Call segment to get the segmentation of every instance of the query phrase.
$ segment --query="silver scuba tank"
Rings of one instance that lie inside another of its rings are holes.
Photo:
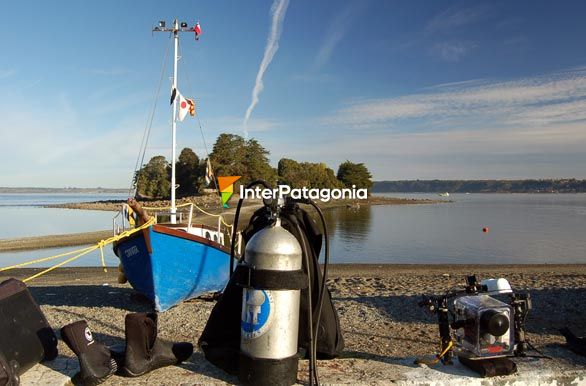
[[[248,286],[244,284],[242,302],[239,377],[243,383],[258,385],[293,385],[296,381],[298,358],[298,330],[301,280],[307,280],[302,270],[302,251],[298,241],[292,234],[283,228],[278,217],[275,223],[264,228],[252,236],[246,245],[244,265],[248,268]]]

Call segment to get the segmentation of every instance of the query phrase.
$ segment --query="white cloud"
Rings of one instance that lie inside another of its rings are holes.
[[[447,62],[457,62],[469,53],[473,49],[476,47],[476,44],[471,42],[440,42],[434,44],[429,51],[432,56],[440,59]]]
[[[440,13],[431,19],[427,24],[424,30],[427,34],[432,34],[449,30],[473,23],[485,17],[489,11],[488,6],[476,6],[478,7],[460,8],[452,7]]]
[[[5,79],[11,78],[12,77],[16,74],[16,71],[12,69],[0,69],[0,80]]]
[[[477,80],[443,84],[423,89],[421,93],[390,98],[351,101],[337,111],[321,118],[315,125],[321,125],[321,130],[330,133],[326,144],[317,141],[294,152],[300,158],[316,157],[334,166],[345,159],[368,163],[376,179],[429,178],[491,178],[586,177],[583,165],[586,160],[586,69],[576,68],[551,74],[508,81]]]
[[[322,119],[322,123],[333,125],[361,128],[370,125],[390,125],[406,119],[418,119],[425,120],[429,123],[456,122],[473,127],[486,126],[486,122],[499,122],[503,124],[516,126],[570,122],[586,118],[582,109],[586,104],[586,70],[577,70],[504,82],[475,81],[470,83],[450,84],[429,89],[428,92],[399,97],[355,102],[331,115]]]
[[[361,4],[360,2],[349,2],[347,6],[337,13],[329,25],[327,29],[318,52],[315,58],[313,66],[313,71],[318,71],[328,62],[336,47],[340,43],[351,27],[356,26],[351,19],[355,18],[360,10]]]
[[[584,158],[583,150],[586,146],[586,131],[583,125],[574,123],[561,126],[539,126],[515,129],[492,126],[480,131],[462,129],[453,131],[408,133],[385,132],[363,135],[359,133],[330,136],[326,142],[315,142],[295,150],[294,154],[295,158],[324,162],[334,168],[346,159],[367,164],[376,179],[455,178],[501,178],[586,177],[582,162],[576,161]],[[290,149],[277,147],[277,155],[291,153]]]
[[[271,18],[270,29],[262,60],[259,67],[252,92],[251,102],[246,111],[243,122],[243,130],[246,138],[248,135],[248,122],[256,105],[258,104],[260,95],[264,88],[263,77],[279,47],[279,41],[285,16],[289,2],[289,0],[274,0],[270,13],[271,13]]]
[[[111,123],[97,123],[75,108],[65,94],[59,94],[52,100],[47,100],[41,105],[32,100],[28,103],[38,108],[31,109],[18,105],[18,101],[5,100],[0,109],[0,152],[3,156],[3,161],[0,165],[0,181],[3,186],[50,186],[58,187],[69,186],[92,187],[98,186],[113,187],[124,187],[129,186],[140,142],[144,117],[129,113],[118,119],[110,118]]]

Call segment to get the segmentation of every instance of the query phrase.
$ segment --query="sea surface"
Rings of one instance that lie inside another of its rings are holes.
[[[438,200],[449,200],[449,202],[434,204],[383,206],[362,206],[357,209],[328,211],[327,218],[331,234],[332,262],[394,263],[417,264],[525,264],[586,263],[586,194],[452,194],[448,197],[440,197],[436,194],[411,194],[391,193],[380,195],[394,197]]]
[[[337,263],[469,264],[586,263],[586,194],[454,194],[446,198],[433,194],[411,194],[391,193],[383,196],[450,201],[436,204],[363,206],[352,209],[341,208],[325,211],[330,235],[331,261]],[[114,212],[45,208],[41,206],[50,203],[77,202],[116,199],[125,199],[126,195],[37,194],[9,195],[0,193],[0,239],[82,232],[111,229]],[[31,251],[0,253],[0,267],[74,250],[81,247],[70,247]],[[100,262],[100,254],[96,251],[73,262],[69,266],[97,266]],[[107,265],[114,266],[119,262],[109,247],[105,247]],[[49,266],[47,262],[39,266]]]
[[[0,239],[23,238],[21,237],[52,235],[87,232],[112,229],[115,212],[52,208],[45,208],[43,205],[79,202],[88,202],[104,200],[123,200],[127,198],[128,194],[84,194],[66,193],[46,194],[28,193],[26,194],[0,194]],[[0,267],[55,255],[83,248],[84,246],[70,247],[0,253]],[[95,251],[72,262],[67,266],[97,266],[101,264],[101,257],[99,251]],[[118,260],[110,247],[105,247],[104,252],[106,264],[110,266],[118,266]],[[64,260],[74,255],[39,264],[30,265],[30,267],[45,267]]]

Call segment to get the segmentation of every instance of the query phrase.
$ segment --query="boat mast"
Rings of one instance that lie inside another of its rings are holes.
[[[172,32],[174,41],[174,53],[173,80],[173,85],[172,89],[176,96],[173,101],[172,116],[172,146],[171,169],[171,199],[170,220],[172,224],[176,224],[176,172],[175,168],[176,158],[176,130],[177,108],[177,96],[179,92],[177,89],[178,67],[178,59],[179,61],[178,50],[179,32],[194,32],[193,28],[187,28],[187,23],[183,22],[180,25],[177,19],[174,19],[172,28],[166,28],[166,24],[165,21],[160,21],[157,27],[153,28],[153,32]]]
[[[176,224],[176,172],[175,168],[176,158],[176,118],[177,110],[176,106],[178,98],[176,96],[173,102],[172,117],[172,156],[171,167],[172,171],[171,178],[171,223]],[[174,52],[173,81],[173,90],[177,90],[177,77],[178,55],[178,43],[179,33],[178,35],[179,28],[177,19],[175,19],[173,23]]]

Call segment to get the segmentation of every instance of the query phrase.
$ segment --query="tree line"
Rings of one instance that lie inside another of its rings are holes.
[[[356,186],[356,188],[371,188],[373,184],[371,174],[365,164],[346,161],[340,164],[336,173],[324,163],[300,162],[286,158],[279,159],[277,169],[271,166],[269,160],[270,152],[255,139],[245,139],[239,135],[223,133],[219,135],[209,156],[214,177],[219,176],[241,176],[235,187],[261,178],[272,185],[285,184],[295,188],[339,188]],[[176,182],[178,186],[176,192],[178,197],[201,194],[206,187],[215,188],[217,183],[213,180],[208,186],[206,182],[207,160],[199,157],[191,148],[183,148],[176,162]],[[171,166],[164,156],[159,155],[153,157],[135,173],[134,182],[138,194],[144,197],[159,198],[168,198],[170,194],[170,184]]]
[[[462,193],[497,193],[501,192],[520,193],[533,193],[554,192],[565,193],[586,192],[586,180],[573,179],[536,179],[514,180],[411,180],[389,181],[380,181],[374,182],[372,192],[439,192]]]

